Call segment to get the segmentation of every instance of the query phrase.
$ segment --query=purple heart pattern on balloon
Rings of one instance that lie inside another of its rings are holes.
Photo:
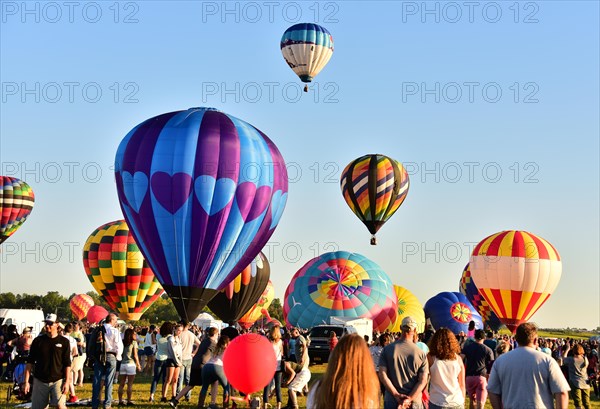
[[[123,213],[145,257],[182,317],[193,319],[218,291],[222,289],[253,261],[273,233],[281,217],[287,198],[288,181],[285,163],[275,144],[264,134],[248,123],[222,112],[208,108],[192,108],[186,111],[178,111],[160,115],[145,121],[128,133],[119,146],[115,162],[117,190]]]

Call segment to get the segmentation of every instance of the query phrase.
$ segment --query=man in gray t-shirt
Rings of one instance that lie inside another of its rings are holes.
[[[405,317],[401,323],[402,334],[400,340],[386,346],[381,353],[379,364],[379,378],[385,388],[384,403],[384,409],[410,408],[417,409],[423,408],[422,397],[422,392],[426,385],[428,374],[428,365],[425,352],[416,346],[413,340],[417,325],[416,321],[410,317]]]
[[[551,357],[537,350],[537,330],[534,324],[524,322],[517,329],[515,338],[519,344],[519,348],[501,355],[493,365],[487,387],[491,404],[494,409],[549,408],[563,409],[568,407],[569,400],[568,395],[570,388],[556,361]]]

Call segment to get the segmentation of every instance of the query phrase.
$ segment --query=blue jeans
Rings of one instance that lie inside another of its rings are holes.
[[[182,390],[184,385],[186,386],[190,384],[191,369],[192,363],[192,359],[183,359],[182,362],[182,366],[180,369],[178,382],[177,393],[178,393]],[[191,397],[191,389],[185,396],[188,401]]]
[[[150,392],[152,395],[155,393],[159,379],[160,379],[162,375],[162,382],[164,383],[165,380],[166,368],[165,366],[166,360],[155,360],[154,367],[154,373],[151,385],[151,389]]]
[[[104,408],[111,408],[113,383],[115,378],[117,361],[115,355],[107,354],[106,357],[106,363],[104,364],[97,361],[94,362],[94,375],[92,387],[92,408],[97,409],[100,403],[100,396],[102,380],[104,380],[105,395]]]
[[[277,403],[282,402],[281,381],[282,383],[282,371],[279,370],[275,372],[274,377],[276,395]],[[268,403],[269,399],[269,395],[271,383],[268,383],[270,384],[266,386],[263,391],[263,401]]]
[[[216,365],[207,363],[203,366],[202,371],[202,385],[201,394],[206,394],[209,386],[217,380],[224,389],[224,394],[229,394],[229,386],[222,365]]]

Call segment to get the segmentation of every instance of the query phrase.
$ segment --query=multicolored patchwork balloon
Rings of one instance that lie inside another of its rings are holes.
[[[225,322],[236,321],[246,314],[260,299],[269,282],[270,272],[270,265],[265,255],[261,252],[241,273],[222,290],[207,304],[210,310]]]
[[[372,235],[371,245],[377,244],[375,234],[391,216],[395,213],[406,198],[409,188],[409,176],[402,164],[393,159],[383,155],[373,154],[363,156],[349,163],[342,173],[340,183],[343,196],[348,206],[365,225]]]
[[[259,319],[264,315],[269,316],[267,311],[269,307],[273,301],[275,296],[274,287],[271,281],[269,279],[267,286],[254,306],[253,306],[238,320],[238,324],[243,328],[249,328]]]
[[[474,321],[476,329],[483,329],[483,323],[480,315],[465,296],[458,292],[442,292],[431,298],[425,303],[424,310],[426,319],[429,319],[434,329],[447,328],[455,334],[459,334],[462,330],[467,333],[470,321]]]
[[[285,60],[289,66],[298,76],[302,82],[310,83],[314,78],[325,66],[329,62],[334,50],[333,38],[327,29],[319,25],[310,23],[301,23],[292,26],[285,31],[282,37],[280,44],[281,51]],[[308,92],[308,88],[306,85],[303,91]]]
[[[369,318],[373,320],[373,328],[379,331],[383,331],[395,322],[397,314],[397,299],[391,279],[377,264],[360,254],[343,251],[324,253],[309,261],[295,274],[286,290],[284,300],[284,318],[289,325],[307,328],[321,324],[329,324],[329,317]]]
[[[548,241],[525,231],[511,230],[494,234],[481,241],[474,249],[470,261],[471,276],[480,293],[487,302],[503,324],[514,333],[519,324],[530,320],[533,315],[550,296],[558,285],[562,272],[562,263],[558,252]]]
[[[78,321],[86,317],[89,310],[94,305],[94,301],[92,297],[86,294],[79,294],[72,297],[70,301],[70,308],[73,315]]]
[[[83,263],[86,274],[96,291],[100,294],[113,310],[117,311],[123,320],[139,320],[143,314],[156,299],[162,295],[163,290],[139,249],[125,221],[120,220],[102,225],[91,234],[84,245],[83,256]]]
[[[17,178],[6,176],[0,176],[0,244],[7,240],[25,221],[31,212],[33,207],[35,198],[33,191],[29,185]]]
[[[424,332],[426,323],[424,310],[422,305],[414,294],[405,288],[400,286],[394,285],[394,289],[397,299],[397,308],[398,314],[394,323],[387,328],[392,333],[401,332],[401,325],[402,319],[408,316],[412,317],[417,323],[417,329],[419,333]]]
[[[502,324],[496,314],[492,310],[490,306],[480,293],[473,280],[471,276],[470,264],[467,264],[464,269],[459,284],[459,291],[467,297],[467,298],[480,314],[485,324],[495,331],[499,330]]]
[[[149,119],[135,127],[123,140],[118,149],[115,166],[118,195],[123,213],[142,251],[182,318],[192,321],[210,300],[253,261],[273,233],[281,217],[287,198],[288,183],[286,167],[280,152],[267,136],[250,124],[227,114],[210,108],[192,108],[186,111],[171,112]]]

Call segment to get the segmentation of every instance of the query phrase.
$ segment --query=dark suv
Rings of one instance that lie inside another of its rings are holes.
[[[312,362],[327,362],[329,355],[329,347],[328,342],[332,331],[336,333],[337,337],[340,338],[344,331],[344,326],[338,325],[319,325],[311,329],[309,334],[310,342],[308,349],[309,356]]]

